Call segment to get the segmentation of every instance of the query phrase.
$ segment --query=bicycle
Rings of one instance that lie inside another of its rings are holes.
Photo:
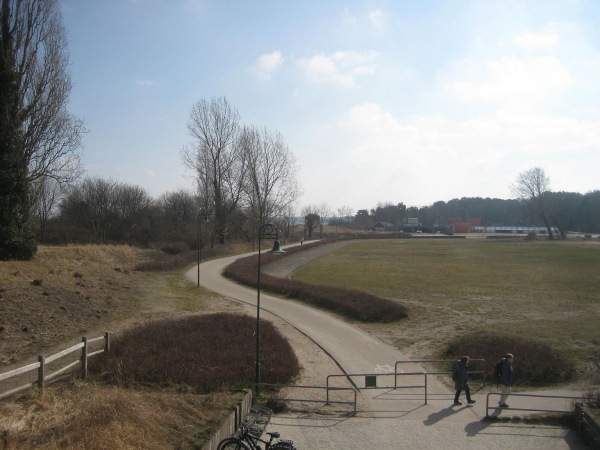
[[[292,440],[278,440],[274,444],[272,440],[280,438],[280,433],[276,432],[267,432],[266,434],[270,437],[268,441],[261,439],[262,432],[261,428],[253,427],[245,422],[240,425],[239,431],[232,437],[222,440],[218,445],[217,450],[262,450],[260,443],[265,445],[264,450],[297,450],[293,445]]]

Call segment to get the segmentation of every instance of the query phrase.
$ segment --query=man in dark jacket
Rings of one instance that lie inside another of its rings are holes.
[[[509,406],[506,401],[511,392],[513,369],[512,365],[513,359],[513,354],[507,353],[504,358],[501,359],[500,382],[502,394],[500,397],[499,406],[502,407],[507,407]]]
[[[470,387],[467,382],[468,372],[468,366],[469,356],[464,356],[457,362],[457,366],[455,369],[455,376],[452,378],[455,378],[455,386],[456,392],[454,400],[454,405],[462,405],[462,402],[459,401],[459,397],[462,390],[464,390],[466,395],[467,402],[469,405],[475,403],[476,401],[471,399],[470,392]]]

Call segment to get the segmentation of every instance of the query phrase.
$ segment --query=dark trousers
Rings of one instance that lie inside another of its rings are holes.
[[[464,384],[463,389],[457,389],[456,392],[454,400],[454,402],[458,402],[459,400],[460,393],[464,390],[466,395],[467,402],[471,401],[470,391],[470,387],[466,382],[465,385]]]

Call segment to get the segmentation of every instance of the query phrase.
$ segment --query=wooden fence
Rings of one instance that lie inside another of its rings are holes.
[[[50,356],[39,355],[37,362],[0,374],[0,382],[18,377],[32,371],[37,370],[37,377],[36,381],[29,381],[25,384],[11,388],[5,391],[0,391],[0,399],[10,396],[19,392],[36,386],[43,391],[45,384],[71,369],[73,369],[77,364],[81,364],[81,376],[84,380],[87,376],[88,362],[88,358],[100,353],[108,352],[110,348],[110,337],[111,333],[105,331],[104,336],[89,339],[86,337],[82,337],[82,342],[75,345]],[[80,350],[80,355],[77,359],[72,360],[63,367],[55,368],[50,368],[50,364],[55,361],[65,357]],[[91,348],[98,346],[98,341],[104,341],[103,347],[98,350],[90,351]],[[23,382],[17,380],[16,384]]]

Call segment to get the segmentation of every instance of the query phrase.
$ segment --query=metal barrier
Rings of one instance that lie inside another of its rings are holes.
[[[575,406],[575,418],[577,422],[582,436],[586,438],[594,444],[600,448],[600,425],[597,420],[590,416],[586,410],[584,410],[581,404],[577,403]]]
[[[260,383],[261,386],[272,387],[287,387],[291,388],[314,389],[325,389],[327,390],[325,405],[333,403],[338,404],[346,404],[353,405],[354,415],[356,415],[357,409],[357,389],[353,387],[341,387],[319,386],[300,385],[288,384],[282,384]],[[354,395],[354,401],[343,401],[331,400],[330,402],[329,395],[329,390],[346,391],[353,391]],[[278,398],[277,401],[292,401],[305,402],[322,403],[322,400],[304,399],[300,399]]]
[[[502,408],[494,406],[492,407],[489,406],[489,397],[492,395],[496,395],[501,396],[503,392],[489,392],[486,397],[486,418],[490,417],[488,413],[489,409],[498,409],[516,411],[530,411],[537,412],[560,413],[568,413],[572,410],[554,410],[542,409],[522,408],[504,407]],[[532,394],[525,394],[511,393],[510,396],[513,397],[524,397],[547,398],[569,399],[574,400],[592,400],[591,398],[587,397],[566,396],[554,395]]]
[[[327,398],[329,398],[328,390],[332,390],[335,388],[329,386],[330,378],[343,377],[345,378],[356,387],[355,383],[351,379],[351,377],[365,377],[365,385],[364,389],[398,389],[396,378],[398,376],[409,376],[424,375],[424,385],[408,386],[404,386],[401,388],[424,388],[424,395],[425,403],[426,405],[428,400],[427,395],[427,372],[403,372],[399,373],[368,373],[346,374],[336,374],[328,375],[326,380]],[[394,386],[378,386],[376,382],[374,386],[366,386],[367,377],[373,377],[376,379],[379,377],[389,377],[394,376]]]
[[[450,360],[409,360],[397,361],[394,366],[394,372],[398,375],[398,365],[403,364],[433,363],[456,362],[458,359],[452,359]],[[481,374],[483,379],[483,386],[486,386],[486,374],[485,370],[487,366],[485,359],[481,358],[475,359],[469,359],[469,362],[480,362],[483,368],[484,369],[476,371],[468,371],[467,374]],[[428,374],[437,375],[446,374],[450,374],[453,372],[442,371],[440,372],[425,372]]]

